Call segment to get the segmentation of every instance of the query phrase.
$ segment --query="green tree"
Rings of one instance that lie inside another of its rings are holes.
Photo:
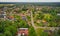
[[[37,36],[35,31],[33,27],[31,26],[30,25],[29,32],[29,36]]]

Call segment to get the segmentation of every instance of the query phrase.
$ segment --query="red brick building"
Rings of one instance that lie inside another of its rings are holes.
[[[19,28],[18,32],[18,36],[28,36],[28,28]]]

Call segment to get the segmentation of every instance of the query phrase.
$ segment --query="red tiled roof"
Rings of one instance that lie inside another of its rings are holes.
[[[9,18],[14,18],[14,16],[10,16]]]
[[[21,34],[23,33],[27,35],[28,35],[28,29],[21,29],[17,32]]]

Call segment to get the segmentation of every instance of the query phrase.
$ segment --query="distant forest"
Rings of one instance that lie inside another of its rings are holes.
[[[57,7],[55,6],[60,7],[60,2],[29,2],[31,3],[27,2],[0,2],[0,4],[17,4],[24,5],[29,4],[41,6],[54,6]]]

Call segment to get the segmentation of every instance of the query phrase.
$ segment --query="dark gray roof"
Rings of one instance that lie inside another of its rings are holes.
[[[21,19],[26,20],[26,17],[24,16],[21,17],[23,18]]]
[[[0,18],[4,18],[4,15],[0,15]]]

